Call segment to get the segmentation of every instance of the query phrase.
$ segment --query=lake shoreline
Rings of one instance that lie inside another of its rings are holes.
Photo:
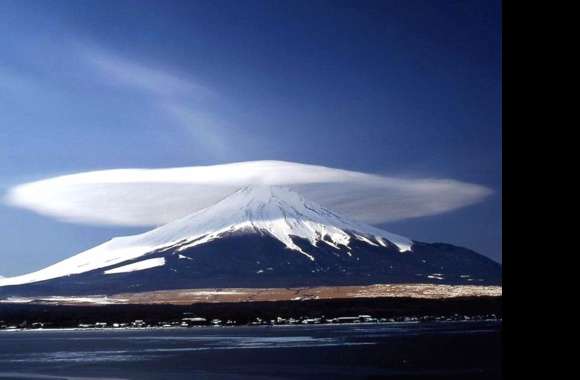
[[[293,324],[268,324],[256,325],[250,324],[210,326],[206,325],[190,326],[186,327],[178,326],[165,327],[161,326],[137,327],[99,327],[81,328],[77,327],[61,328],[28,328],[6,329],[0,329],[0,333],[33,332],[76,331],[156,331],[160,330],[165,331],[191,329],[215,328],[219,329],[226,328],[233,328],[235,329],[253,327],[266,328],[295,328],[318,327],[348,328],[358,326],[362,327],[367,326],[400,326],[430,323],[437,324],[452,324],[456,323],[467,324],[471,323],[475,324],[480,323],[497,323],[501,325],[503,319],[470,319],[468,320],[444,320],[422,321],[399,321],[377,322],[341,323]]]
[[[83,324],[89,324],[94,326],[98,323],[116,324],[129,324],[139,320],[143,325],[151,325],[181,323],[185,320],[189,325],[200,324],[210,324],[212,320],[218,320],[230,325],[270,324],[274,321],[281,322],[275,324],[292,324],[298,321],[305,323],[322,323],[339,318],[338,322],[349,322],[348,318],[370,317],[383,322],[418,320],[426,321],[438,319],[442,320],[482,318],[502,319],[502,297],[481,297],[462,297],[443,299],[390,298],[331,299],[295,301],[264,301],[231,303],[199,303],[188,305],[155,304],[149,305],[70,305],[48,304],[0,304],[0,326],[32,327],[35,322],[37,327],[64,328],[75,328]],[[364,322],[364,318],[359,321]]]

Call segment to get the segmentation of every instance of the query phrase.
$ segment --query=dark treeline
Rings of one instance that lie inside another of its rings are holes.
[[[239,324],[246,324],[258,318],[268,320],[278,318],[296,318],[304,316],[334,318],[344,316],[352,316],[367,314],[377,317],[392,318],[405,317],[444,316],[460,315],[471,316],[493,314],[501,317],[501,297],[470,297],[468,298],[434,299],[400,298],[374,298],[289,301],[228,303],[212,303],[185,305],[109,305],[83,306],[36,304],[0,304],[0,320],[7,324],[43,322],[48,327],[75,327],[80,323],[111,322],[127,323],[138,319],[150,322],[179,320],[185,316],[195,316],[209,319],[234,320]]]

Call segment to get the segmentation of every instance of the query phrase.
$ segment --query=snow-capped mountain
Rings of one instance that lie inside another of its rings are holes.
[[[240,189],[214,205],[183,218],[142,234],[116,238],[39,271],[10,278],[0,278],[0,294],[13,292],[94,293],[179,288],[210,287],[294,286],[404,282],[470,283],[498,283],[500,279],[500,268],[498,264],[469,250],[448,245],[420,243],[369,225],[350,220],[304,198],[287,188],[262,186],[254,186]]]

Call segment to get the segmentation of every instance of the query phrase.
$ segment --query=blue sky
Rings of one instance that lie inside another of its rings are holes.
[[[403,177],[449,178],[485,185],[495,192],[479,204],[439,215],[389,223],[381,227],[417,240],[447,242],[466,246],[501,262],[501,3],[492,1],[124,1],[0,1],[0,192],[20,183],[72,172],[127,167],[163,168],[268,159],[293,161]],[[14,275],[38,269],[117,235],[138,232],[145,229],[68,224],[5,205],[0,205],[1,259],[0,275]]]

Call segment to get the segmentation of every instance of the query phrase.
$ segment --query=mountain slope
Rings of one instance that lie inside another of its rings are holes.
[[[93,293],[197,287],[311,286],[316,285],[418,282],[453,283],[498,283],[500,279],[500,268],[498,264],[471,251],[448,245],[419,243],[374,227],[347,219],[284,188],[259,186],[243,188],[212,206],[186,217],[143,234],[117,238],[39,271],[21,276],[0,279],[0,293],[12,292],[25,293],[31,291],[61,293]]]

